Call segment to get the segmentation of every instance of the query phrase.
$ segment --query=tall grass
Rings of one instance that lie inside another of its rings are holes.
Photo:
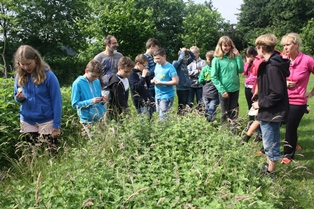
[[[131,115],[122,124],[108,123],[101,123],[95,128],[94,139],[89,141],[83,134],[75,112],[69,107],[70,91],[67,87],[62,90],[64,101],[64,110],[63,133],[61,137],[62,145],[57,155],[51,154],[39,147],[29,147],[20,152],[19,158],[11,158],[11,168],[2,173],[0,206],[6,208],[187,208],[314,208],[313,200],[314,182],[312,177],[313,167],[312,118],[313,110],[309,115],[305,115],[299,129],[299,143],[304,149],[290,165],[279,165],[277,174],[275,179],[264,176],[261,169],[265,162],[265,156],[255,155],[261,144],[251,143],[239,145],[240,136],[230,136],[229,132],[217,125],[208,123],[203,116],[195,110],[183,117],[176,116],[175,107],[165,123],[159,122],[157,116],[151,122],[138,118],[133,108]],[[247,112],[246,104],[242,89],[240,96],[240,120],[238,130],[244,130],[246,126]],[[314,102],[310,101],[310,105],[314,107]]]

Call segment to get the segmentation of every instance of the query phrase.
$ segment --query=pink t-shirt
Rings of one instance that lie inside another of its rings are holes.
[[[297,56],[294,61],[290,63],[290,75],[291,76],[287,77],[287,81],[297,82],[296,83],[295,87],[291,88],[288,89],[289,104],[298,105],[303,105],[307,104],[307,98],[303,95],[306,93],[306,89],[309,81],[310,75],[311,73],[314,74],[314,59],[311,57],[300,52],[299,52]]]

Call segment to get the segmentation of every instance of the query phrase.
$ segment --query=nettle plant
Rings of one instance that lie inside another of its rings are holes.
[[[5,156],[12,157],[14,152],[14,145],[17,143],[19,134],[19,105],[14,100],[14,95],[13,89],[14,83],[14,79],[6,79],[0,78],[0,90],[1,88],[0,95],[0,151],[1,155],[0,156],[0,167],[5,166],[7,161]]]
[[[5,173],[5,180],[0,190],[1,195],[0,204],[6,208],[20,207],[29,208],[156,208],[277,208],[281,205],[283,189],[280,185],[281,179],[275,181],[262,175],[259,168],[265,160],[254,155],[254,149],[250,149],[251,144],[239,145],[239,137],[230,136],[229,132],[218,126],[214,126],[206,121],[204,117],[195,111],[183,117],[177,116],[175,112],[171,112],[166,122],[159,122],[157,115],[150,121],[140,118],[134,113],[125,119],[124,123],[118,124],[112,122],[100,123],[95,126],[94,139],[90,141],[82,134],[76,123],[70,120],[65,128],[63,138],[65,142],[61,153],[55,156],[33,157],[33,165],[20,161],[9,172]],[[17,172],[16,166],[24,168],[23,172]],[[71,131],[72,138],[66,133]]]

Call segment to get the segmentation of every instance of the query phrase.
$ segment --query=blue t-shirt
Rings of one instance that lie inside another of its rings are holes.
[[[159,81],[171,81],[173,76],[174,77],[177,76],[177,73],[173,65],[167,62],[168,63],[164,65],[156,64],[154,74],[155,72],[155,79]],[[174,86],[160,85],[155,85],[155,98],[158,99],[166,99],[173,98],[175,95]]]

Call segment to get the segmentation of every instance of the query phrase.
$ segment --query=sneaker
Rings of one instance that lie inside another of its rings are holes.
[[[292,160],[286,157],[284,157],[281,162],[283,164],[290,164]]]
[[[251,137],[252,136],[245,135],[242,139],[243,142],[248,142]]]
[[[257,154],[260,155],[264,155],[265,153],[264,147],[262,145],[262,147],[258,152]]]
[[[300,145],[296,145],[296,151],[302,151],[302,147]]]
[[[262,169],[262,174],[264,174],[266,176],[270,177],[272,179],[276,178],[275,177],[275,172],[272,172],[268,171],[268,164],[267,164],[263,166]]]
[[[254,142],[256,142],[257,143],[262,141],[262,135],[261,134],[257,134],[254,140]]]
[[[266,169],[265,175],[271,178],[272,179],[273,179],[277,176],[275,176],[275,172],[270,172],[267,170]]]

